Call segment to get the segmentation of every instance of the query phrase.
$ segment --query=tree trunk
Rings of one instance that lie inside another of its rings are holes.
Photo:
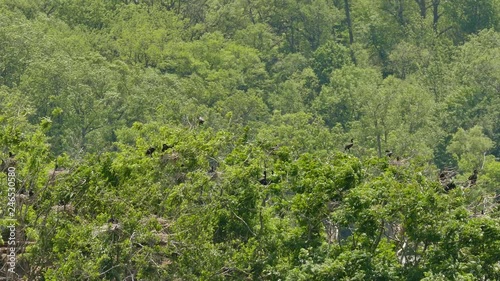
[[[378,155],[380,159],[382,157],[381,144],[381,134],[379,128],[379,124],[377,116],[376,112],[375,114],[374,112],[373,117],[375,121],[374,123],[376,136],[377,144]],[[377,106],[377,112],[379,107],[380,106]]]
[[[292,19],[290,27],[290,33],[291,35],[290,40],[290,44],[291,52],[295,52],[295,41],[294,34],[295,36],[294,31],[294,24],[293,19]]]
[[[417,3],[419,7],[420,11],[420,15],[422,18],[426,18],[426,13],[427,9],[426,4],[426,0],[415,0]]]
[[[397,17],[399,21],[402,26],[405,26],[406,24],[404,17],[404,9],[403,0],[398,0],[399,3],[397,11]]]
[[[86,150],[86,136],[88,132],[87,133],[87,129],[84,125],[84,127],[82,127],[81,132],[81,149]]]
[[[350,11],[349,0],[344,0],[344,6],[346,17],[348,29],[349,35],[349,42],[351,46],[353,44],[353,40],[352,21],[350,15]]]
[[[438,10],[440,2],[440,0],[432,0],[433,14],[433,28],[435,32],[437,32],[437,28],[438,22],[440,16]]]

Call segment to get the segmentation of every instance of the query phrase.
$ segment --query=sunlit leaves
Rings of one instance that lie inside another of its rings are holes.
[[[493,142],[483,134],[481,126],[476,126],[467,131],[466,131],[461,128],[455,133],[451,142],[447,149],[457,161],[460,168],[464,171],[470,171],[479,167],[482,166],[483,159],[488,150],[493,147]]]

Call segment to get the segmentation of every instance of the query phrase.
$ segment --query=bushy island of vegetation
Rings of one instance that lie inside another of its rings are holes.
[[[0,280],[263,280],[500,280],[500,2],[496,0],[270,0],[109,0],[0,0],[0,139],[1,143]]]

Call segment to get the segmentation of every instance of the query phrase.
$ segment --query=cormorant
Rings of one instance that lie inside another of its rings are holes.
[[[452,181],[445,186],[445,191],[447,192],[455,188],[456,188],[456,184]]]
[[[153,153],[156,149],[154,147],[150,147],[146,152],[146,156],[152,156]]]
[[[198,118],[198,123],[199,125],[203,125],[205,121],[201,116],[199,117]]]
[[[58,172],[63,171],[65,171],[65,168],[63,167],[59,167],[59,166],[56,160],[54,171]]]
[[[210,170],[206,173],[211,177],[209,178],[214,179],[218,177],[218,173],[216,171],[216,166],[214,165],[210,165]]]
[[[2,158],[0,166],[0,171],[6,171],[7,173],[7,169],[10,167],[15,167],[17,164],[17,162],[15,158],[14,158],[16,154],[13,154],[13,153],[9,151],[8,154],[9,154],[9,158],[8,158],[4,161]]]
[[[354,147],[353,146],[353,138],[351,138],[351,142],[349,144],[345,145],[344,151],[348,150],[350,153],[350,148]]]
[[[267,173],[264,169],[264,177],[260,179],[259,178],[259,182],[263,185],[267,185],[270,184],[270,180],[267,179]]]
[[[118,220],[113,217],[111,217],[108,221],[108,223],[115,224],[119,223],[118,222]]]
[[[174,147],[174,145],[171,145],[163,144],[162,148],[162,152],[164,152],[168,150],[169,149]]]
[[[386,154],[389,158],[393,155],[393,152],[390,150],[385,150]]]
[[[473,172],[473,173],[470,177],[469,175],[468,181],[469,179],[470,183],[471,186],[476,184],[476,183],[478,176],[478,172],[476,168]]]
[[[217,168],[213,165],[210,165],[210,170],[207,172],[212,173],[214,173],[216,169]]]

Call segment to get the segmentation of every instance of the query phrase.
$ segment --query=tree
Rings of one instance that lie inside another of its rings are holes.
[[[329,41],[316,50],[313,55],[314,60],[313,64],[313,68],[320,81],[321,84],[327,84],[333,71],[342,67],[352,65],[352,61],[349,50],[348,48],[340,44],[330,41]]]
[[[450,21],[454,24],[458,34],[457,33],[458,40],[462,41],[467,34],[477,33],[483,29],[494,28],[498,27],[499,21],[498,16],[500,7],[497,1],[485,1],[459,0],[461,1],[446,2],[444,6],[445,12],[449,17]]]
[[[322,117],[328,126],[333,126],[337,123],[342,124],[343,128],[348,128],[348,123],[359,120],[361,116],[363,99],[371,95],[374,90],[381,80],[380,74],[374,69],[369,68],[365,69],[349,65],[340,69],[334,70],[330,78],[330,84],[324,87],[318,97],[313,101],[313,107]]]
[[[453,139],[448,146],[447,149],[453,156],[458,163],[459,168],[463,171],[471,171],[479,168],[483,166],[484,157],[488,151],[493,147],[493,142],[483,134],[483,128],[479,126],[475,126],[467,131],[461,128],[453,135]]]
[[[500,130],[498,122],[494,122],[499,115],[498,104],[499,104],[498,91],[498,82],[500,78],[500,70],[495,66],[499,61],[498,56],[494,55],[499,49],[499,39],[498,34],[491,30],[485,30],[476,36],[472,36],[470,41],[459,48],[457,55],[450,67],[453,71],[450,93],[445,103],[448,116],[443,125],[447,128],[452,128],[461,127],[468,130],[478,124],[485,129],[486,135],[497,143]],[[492,154],[498,155],[498,144]]]
[[[110,28],[110,33],[114,40],[113,48],[122,60],[135,64],[141,64],[147,67],[152,66],[156,66],[171,54],[171,48],[175,48],[182,39],[181,33],[182,23],[174,13],[169,11],[165,11],[156,6],[150,7],[143,5],[125,5],[120,8],[114,19],[114,23]]]
[[[344,0],[344,7],[346,18],[349,36],[349,44],[352,45],[354,41],[353,30],[351,16],[349,0]]]

